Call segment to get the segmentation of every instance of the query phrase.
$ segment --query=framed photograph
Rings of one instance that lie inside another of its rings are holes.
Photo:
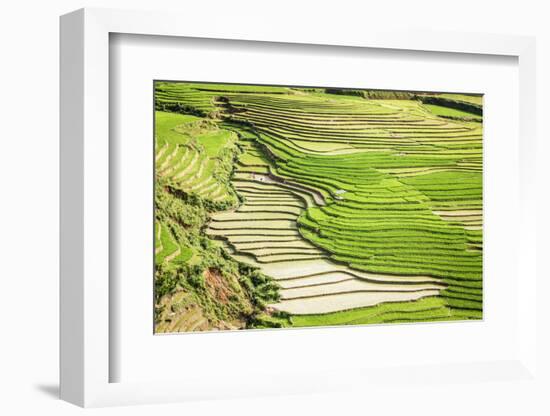
[[[534,200],[535,50],[533,38],[501,35],[407,32],[371,29],[327,35],[320,27],[305,34],[293,28],[282,33],[269,25],[246,34],[234,33],[230,25],[205,26],[173,14],[86,9],[61,17],[61,398],[84,407],[268,395],[387,389],[408,390],[411,384],[461,383],[497,396],[499,382],[540,387],[537,371],[535,235]],[[451,385],[442,395],[454,395]]]

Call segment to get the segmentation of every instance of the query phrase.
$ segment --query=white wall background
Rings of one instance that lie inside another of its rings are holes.
[[[79,414],[82,410],[57,400],[58,362],[58,16],[81,7],[104,7],[176,10],[188,13],[190,19],[208,19],[215,16],[231,20],[245,32],[247,25],[262,25],[262,19],[281,20],[281,31],[287,25],[300,25],[307,31],[308,21],[327,22],[327,30],[338,30],[339,25],[365,25],[386,20],[408,27],[427,26],[437,30],[466,31],[534,35],[538,37],[538,101],[539,165],[541,198],[539,202],[539,240],[546,239],[549,232],[548,207],[550,189],[546,155],[550,149],[547,121],[550,109],[546,96],[550,93],[550,30],[544,1],[523,0],[515,2],[464,0],[458,2],[393,0],[389,1],[262,1],[102,0],[75,1],[63,0],[21,0],[3,3],[0,13],[1,72],[0,107],[1,120],[0,175],[2,197],[0,221],[0,309],[2,338],[0,344],[0,414],[10,415],[29,414]],[[319,396],[268,398],[202,403],[93,410],[95,414],[114,415],[163,413],[174,414],[253,414],[257,415],[304,414],[412,414],[409,397],[395,397],[390,391],[376,397],[351,397],[344,393]],[[489,401],[468,386],[457,385],[457,399],[443,408],[437,408],[429,397],[438,394],[438,385],[429,391],[411,391],[411,395],[418,394],[426,395],[425,414],[517,414],[534,415],[547,413],[550,405],[536,407],[528,391],[518,392],[516,387],[503,384],[501,400]],[[550,277],[549,267],[541,263],[538,267],[545,267],[545,275]],[[547,252],[540,244],[541,261]],[[550,287],[546,284],[538,290],[547,291]],[[548,332],[542,336],[548,341]]]

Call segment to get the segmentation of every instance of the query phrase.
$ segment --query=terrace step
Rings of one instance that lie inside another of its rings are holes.
[[[283,289],[281,292],[282,300],[286,300],[304,298],[342,294],[354,292],[376,293],[383,292],[401,292],[405,293],[412,292],[417,292],[429,290],[439,290],[441,287],[431,284],[417,284],[413,285],[395,284],[387,284],[366,282],[358,279],[353,279],[336,282],[321,284]]]
[[[320,314],[376,305],[385,302],[397,302],[417,300],[429,296],[435,296],[439,294],[439,290],[428,290],[419,292],[355,292],[314,297],[283,300],[275,304],[269,306],[275,309],[281,310],[291,314],[299,315],[308,314]]]

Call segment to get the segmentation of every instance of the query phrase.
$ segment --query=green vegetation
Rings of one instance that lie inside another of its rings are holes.
[[[156,151],[155,226],[155,296],[156,302],[155,311],[157,332],[177,332],[218,328],[230,329],[246,327],[256,315],[264,310],[266,303],[279,300],[277,284],[256,269],[233,260],[222,248],[204,234],[203,230],[211,213],[237,205],[237,199],[229,184],[231,166],[239,151],[235,144],[234,134],[195,117],[156,111]]]
[[[482,153],[481,96],[398,92],[159,82],[156,86],[156,255],[157,331],[357,324],[482,318]]]
[[[438,116],[454,119],[463,119],[467,120],[480,121],[480,118],[470,113],[456,109],[448,107],[437,105],[425,104],[425,106],[429,111]]]
[[[481,95],[477,95],[469,94],[471,95],[462,94],[458,94],[442,93],[436,95],[440,97],[452,100],[461,101],[481,106],[482,104],[482,97]]]
[[[315,315],[303,315],[292,317],[292,324],[297,327],[327,325],[345,325],[368,324],[390,323],[397,322],[412,322],[442,320],[450,320],[452,317],[451,309],[446,305],[443,299],[435,297],[429,297],[413,302],[383,303],[373,307],[365,308],[360,308],[327,314]]]
[[[420,94],[415,97],[426,104],[427,104],[451,108],[465,112],[471,115],[482,116],[482,95],[450,94]]]

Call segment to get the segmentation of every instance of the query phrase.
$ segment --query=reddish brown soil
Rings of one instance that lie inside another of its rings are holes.
[[[219,272],[219,271],[213,268],[210,268],[205,271],[205,281],[207,289],[212,297],[218,301],[223,304],[227,304],[228,302],[231,291],[223,277]]]

